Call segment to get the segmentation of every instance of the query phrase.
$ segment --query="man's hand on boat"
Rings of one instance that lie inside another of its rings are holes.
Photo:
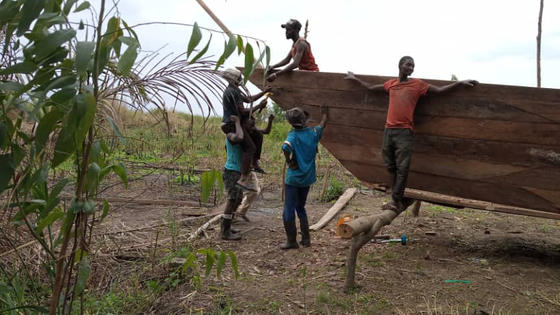
[[[475,80],[463,80],[458,82],[462,85],[463,85],[471,87],[475,86],[479,84],[479,82]]]
[[[276,69],[270,68],[265,72],[266,80],[269,82],[273,82],[277,77],[277,72],[281,71],[279,70],[281,69]]]
[[[347,80],[352,80],[356,79],[355,74],[353,72],[349,71],[348,71],[346,76],[343,78]]]

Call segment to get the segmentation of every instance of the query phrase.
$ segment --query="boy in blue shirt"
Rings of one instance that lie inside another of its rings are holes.
[[[285,180],[285,200],[283,212],[283,222],[287,237],[287,242],[280,248],[285,250],[299,247],[297,241],[297,230],[295,220],[296,211],[300,222],[300,227],[302,235],[301,245],[305,247],[310,247],[310,237],[308,220],[305,208],[306,199],[311,185],[316,181],[316,172],[315,159],[319,141],[328,118],[327,106],[321,106],[321,114],[322,118],[320,124],[315,127],[307,127],[306,124],[309,118],[309,114],[300,108],[296,107],[286,111],[286,118],[293,128],[289,133],[282,147],[286,161],[289,167]]]

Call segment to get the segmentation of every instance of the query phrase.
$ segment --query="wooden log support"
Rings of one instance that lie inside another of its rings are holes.
[[[342,194],[336,202],[318,222],[311,226],[310,225],[310,230],[316,231],[322,228],[327,224],[345,207],[348,202],[355,194],[358,191],[357,188],[349,188]]]
[[[373,215],[359,218],[341,225],[341,237],[352,237],[352,244],[347,257],[346,268],[347,266],[347,273],[344,290],[348,293],[355,287],[355,272],[357,257],[359,250],[375,236],[383,226],[390,224],[398,215],[396,212],[389,210],[384,210],[383,212],[377,215]]]
[[[417,217],[419,216],[419,212],[421,205],[421,201],[419,200],[415,200],[412,206],[411,212],[413,217]]]

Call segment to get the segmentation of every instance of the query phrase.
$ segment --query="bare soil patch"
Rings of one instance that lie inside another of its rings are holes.
[[[97,229],[95,277],[91,280],[100,293],[133,276],[144,286],[150,279],[162,279],[170,275],[162,258],[183,246],[235,251],[241,276],[235,280],[229,262],[220,279],[214,272],[198,286],[193,286],[187,279],[167,289],[152,301],[147,313],[164,314],[206,313],[275,314],[464,314],[560,314],[560,221],[464,209],[459,210],[423,203],[419,217],[415,218],[402,214],[380,232],[396,238],[405,233],[411,241],[407,245],[369,242],[359,253],[356,281],[361,287],[350,294],[344,294],[345,263],[350,241],[335,237],[336,218],[320,231],[312,232],[312,247],[283,251],[278,248],[285,239],[281,216],[282,209],[281,186],[267,182],[262,195],[248,215],[252,222],[240,222],[234,225],[243,231],[243,240],[238,242],[224,241],[219,238],[219,224],[210,229],[207,236],[188,245],[186,237],[211,217],[191,217],[192,213],[201,209],[190,207],[123,204],[115,205],[108,218]],[[109,195],[142,198],[187,200],[196,190],[188,186],[166,186],[165,179],[150,177],[143,181],[135,182],[127,192],[115,188]],[[360,216],[376,213],[387,198],[384,194],[362,188],[341,213]],[[319,188],[314,188],[309,198],[307,209],[311,224],[316,222],[332,204],[316,202]],[[204,211],[216,212],[216,208]]]

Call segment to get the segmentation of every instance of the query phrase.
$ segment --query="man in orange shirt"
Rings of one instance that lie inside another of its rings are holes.
[[[315,71],[319,71],[319,69],[312,54],[310,44],[303,38],[299,36],[299,32],[302,26],[300,22],[294,19],[291,19],[286,23],[280,26],[286,30],[286,38],[293,41],[292,47],[288,55],[283,60],[269,68],[267,72],[267,80],[270,82],[274,81],[279,75],[293,70],[297,68],[300,70]],[[288,65],[282,69],[275,69],[284,65]],[[291,59],[293,61],[289,63]]]
[[[440,87],[429,84],[421,80],[408,77],[413,73],[415,64],[413,58],[409,56],[403,56],[399,62],[399,78],[390,80],[382,84],[376,84],[372,85],[357,78],[353,73],[349,72],[345,79],[355,80],[368,89],[374,91],[385,92],[389,94],[388,112],[385,127],[382,151],[382,155],[387,168],[393,179],[392,188],[392,202],[384,206],[384,209],[389,209],[400,213],[412,204],[413,200],[404,196],[413,147],[413,119],[414,111],[420,96],[444,93],[462,85],[471,87],[479,83],[474,80],[459,81]]]

